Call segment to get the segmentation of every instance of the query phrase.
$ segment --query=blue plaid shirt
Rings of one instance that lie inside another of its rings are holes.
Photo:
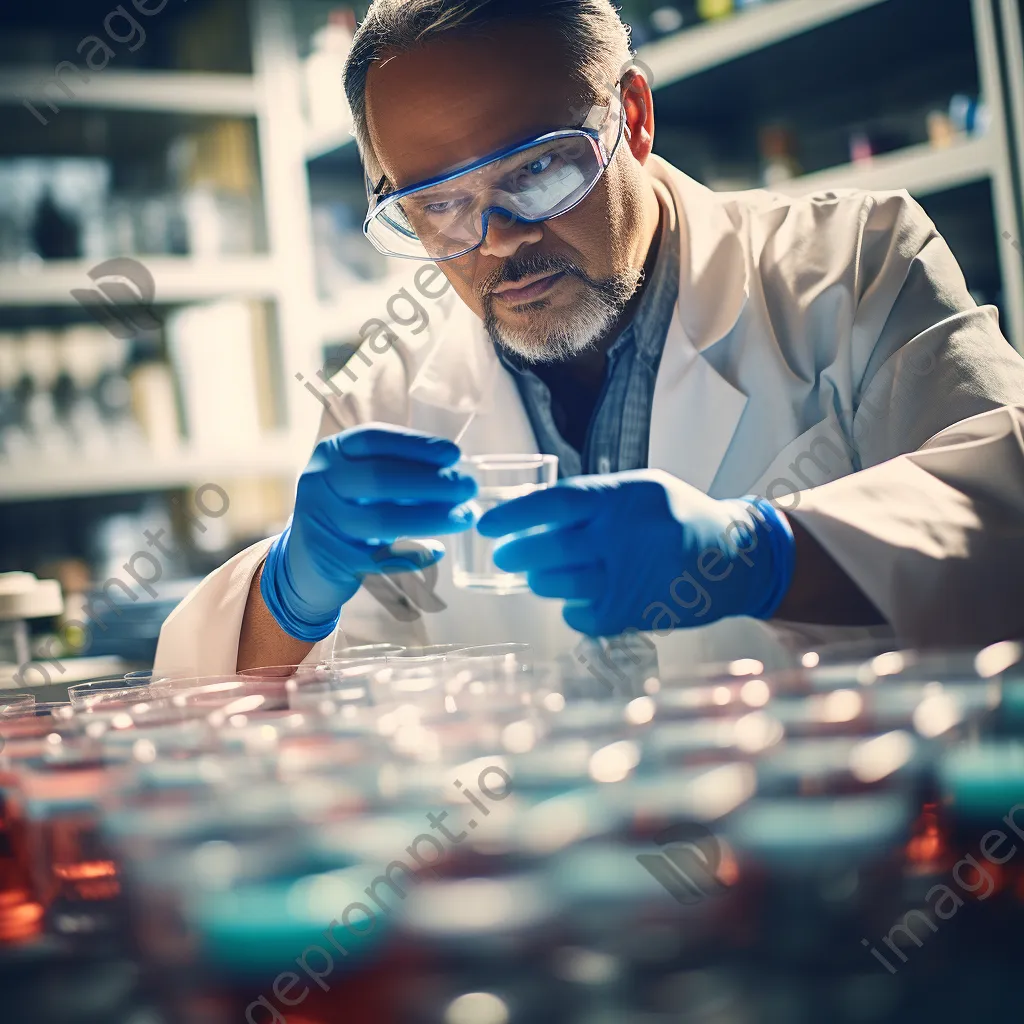
[[[497,347],[499,359],[513,375],[542,453],[559,456],[559,477],[623,471],[647,467],[651,411],[656,375],[678,295],[680,268],[680,242],[678,230],[670,230],[669,217],[664,216],[664,231],[652,276],[633,319],[608,350],[604,382],[593,412],[582,453],[576,450],[558,431],[550,389],[523,361]]]

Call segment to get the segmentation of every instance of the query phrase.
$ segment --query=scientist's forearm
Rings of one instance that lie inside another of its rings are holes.
[[[265,666],[291,665],[300,664],[314,645],[294,638],[283,631],[265,605],[259,588],[263,569],[262,562],[252,580],[243,617],[239,639],[236,671]]]
[[[875,606],[853,582],[812,535],[803,528],[793,517],[789,517],[795,540],[795,564],[791,585],[774,618],[785,621],[824,625],[870,626],[885,624],[885,619]]]

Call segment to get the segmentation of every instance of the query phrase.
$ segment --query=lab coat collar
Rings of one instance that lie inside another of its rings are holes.
[[[460,298],[451,285],[437,301],[439,316],[432,316],[427,324],[428,340],[422,347],[425,357],[412,375],[409,391],[411,400],[466,415],[482,412],[490,408],[493,402],[494,385],[502,368],[491,341],[480,319]]]
[[[722,197],[684,174],[661,158],[652,154],[648,165],[650,173],[669,187],[674,197],[682,235],[680,259],[680,288],[677,303],[686,340],[699,351],[703,351],[726,335],[736,325],[749,296],[749,276],[745,246],[740,233],[741,221],[732,219]]]
[[[738,225],[731,219],[720,197],[654,155],[649,162],[650,171],[670,188],[675,202],[681,231],[679,296],[664,347],[654,393],[649,442],[648,466],[669,472],[707,493],[713,493],[714,481],[747,404],[747,396],[718,373],[701,353],[726,336],[736,326],[749,296],[749,273],[745,248]]]

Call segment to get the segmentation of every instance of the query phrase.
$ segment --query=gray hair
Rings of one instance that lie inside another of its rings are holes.
[[[548,22],[561,37],[566,49],[567,65],[585,100],[599,101],[608,83],[618,82],[632,58],[628,29],[609,0],[374,0],[356,32],[344,71],[344,87],[353,119],[353,131],[367,176],[376,183],[382,172],[372,147],[366,121],[366,80],[370,66],[384,55],[408,51],[428,40],[452,31],[471,32],[502,22],[535,20]]]

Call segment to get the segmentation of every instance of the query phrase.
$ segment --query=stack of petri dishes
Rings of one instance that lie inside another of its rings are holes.
[[[96,680],[70,688],[68,703],[46,704],[12,693],[0,709],[0,954],[132,962],[152,1019],[172,1024],[534,1024],[844,1022],[971,1019],[971,1006],[1014,1006],[1008,979],[1024,948],[1024,646],[1010,643],[973,651],[891,651],[875,645],[804,652],[777,673],[751,658],[670,675],[645,662],[623,687],[586,689],[571,663],[536,661],[528,645],[339,648],[329,660],[210,676],[186,674]],[[128,1024],[106,1009],[96,1020]]]

